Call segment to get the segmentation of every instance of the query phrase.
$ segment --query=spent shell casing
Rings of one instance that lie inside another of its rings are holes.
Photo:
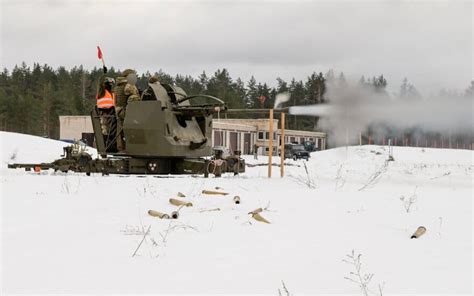
[[[148,213],[150,216],[157,217],[161,219],[169,219],[169,215],[168,214],[153,210],[149,210]]]
[[[426,232],[426,228],[423,226],[419,226],[416,231],[415,231],[411,237],[411,239],[415,238],[419,238],[420,237]]]

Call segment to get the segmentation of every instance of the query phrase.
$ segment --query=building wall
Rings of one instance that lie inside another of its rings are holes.
[[[60,140],[78,140],[82,139],[82,133],[93,133],[92,123],[90,116],[59,116],[60,126]]]
[[[230,139],[237,133],[238,137],[237,144],[237,150],[240,150],[243,154],[252,153],[256,143],[259,147],[259,154],[263,155],[268,153],[269,141],[269,119],[221,119],[213,121],[213,146],[226,146],[233,152],[235,149],[234,141]],[[315,147],[319,150],[324,150],[326,147],[326,134],[321,132],[317,132],[294,130],[285,130],[285,136],[284,143],[311,141],[315,142]],[[274,153],[277,156],[279,148],[281,135],[281,131],[278,127],[279,120],[274,119],[274,137],[273,141]],[[250,139],[250,147],[245,148],[246,143],[245,139]],[[251,134],[246,138],[244,135]]]

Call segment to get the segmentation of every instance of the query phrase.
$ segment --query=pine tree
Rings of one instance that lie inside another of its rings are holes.
[[[244,101],[246,109],[247,108],[258,108],[259,104],[258,98],[259,96],[257,88],[257,84],[256,79],[252,75],[247,85],[247,90],[246,95]]]

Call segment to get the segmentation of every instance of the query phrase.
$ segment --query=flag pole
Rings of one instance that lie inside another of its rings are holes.
[[[104,73],[106,73],[106,69],[105,62],[102,51],[101,50],[100,46],[97,46],[98,54],[98,58],[101,60],[103,65]]]

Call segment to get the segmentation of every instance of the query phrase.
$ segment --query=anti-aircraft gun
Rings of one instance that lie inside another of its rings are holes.
[[[114,115],[108,115],[107,120],[101,122],[101,115],[96,107],[92,110],[91,117],[97,151],[101,158],[86,158],[82,157],[80,166],[69,165],[69,170],[90,173],[99,172],[105,174],[203,174],[207,176],[210,172],[217,176],[226,172],[237,174],[245,171],[245,162],[238,152],[231,156],[224,158],[220,155],[212,155],[212,115],[218,112],[225,112],[227,109],[223,101],[215,97],[207,95],[199,95],[189,96],[179,87],[167,84],[150,83],[147,89],[142,95],[142,100],[127,103],[123,126],[123,133],[125,141],[125,151],[116,151],[116,143],[121,131],[117,129],[117,123]],[[205,98],[212,103],[192,104],[199,98]],[[106,121],[108,133],[104,136],[102,132],[104,123]],[[20,164],[8,165],[13,168],[26,167]],[[41,164],[45,169],[49,164]]]
[[[30,164],[9,164],[7,168],[25,168],[26,171],[30,171],[32,169],[38,171],[50,169],[54,169],[54,171],[59,171],[66,172],[70,171],[81,172],[89,172],[89,163],[93,160],[90,154],[86,152],[85,146],[83,146],[78,142],[73,144],[65,147],[63,147],[63,155],[61,155],[62,158],[56,160],[50,163]]]

